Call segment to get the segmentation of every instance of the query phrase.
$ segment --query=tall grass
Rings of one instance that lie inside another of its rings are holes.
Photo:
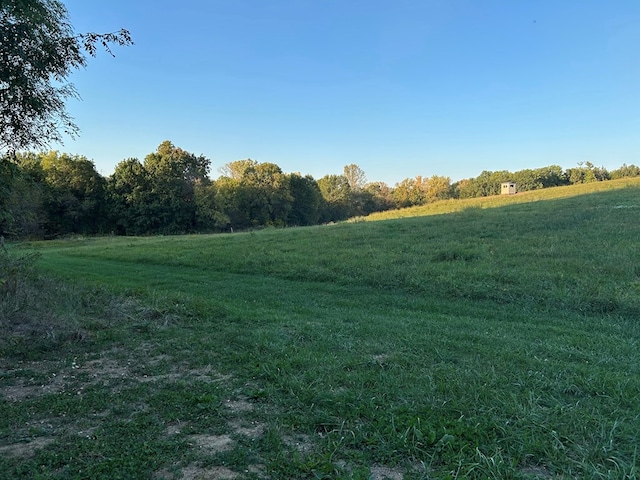
[[[86,444],[71,437],[58,438],[29,461],[0,460],[0,471],[18,472],[46,462],[61,470],[59,452],[66,447],[77,453],[65,468],[68,474],[88,467],[81,460],[91,454],[101,468],[120,461],[122,475],[179,477],[195,465],[203,472],[222,466],[245,478],[368,478],[381,473],[408,478],[636,478],[640,407],[640,327],[639,186],[621,182],[609,184],[606,191],[557,189],[548,197],[495,199],[508,205],[464,209],[452,213],[294,229],[210,236],[80,239],[25,245],[21,248],[40,252],[40,268],[67,282],[80,281],[106,298],[135,298],[137,307],[115,315],[104,333],[81,352],[87,360],[114,356],[130,363],[137,378],[162,376],[154,383],[92,385],[96,397],[66,400],[65,411],[75,410],[81,420],[91,418],[91,412],[105,411],[96,435],[104,444]],[[256,435],[235,434],[233,450],[197,453],[188,433],[167,437],[165,425],[180,421],[190,434],[225,433],[231,422],[224,398],[247,401],[243,421],[261,427]],[[15,442],[27,410],[42,419],[52,416],[42,411],[54,398],[0,403],[17,418],[0,422],[0,442]],[[204,383],[188,373],[212,367],[224,382]],[[121,445],[104,428],[117,425],[129,440]],[[145,447],[134,456],[141,467],[125,466],[136,440]],[[17,383],[23,374],[16,370],[0,382]],[[99,394],[112,392],[113,408],[106,405]],[[19,352],[7,351],[6,358],[19,358]],[[43,361],[61,353],[42,353]],[[182,370],[184,381],[170,376]],[[154,314],[144,314],[145,303]]]

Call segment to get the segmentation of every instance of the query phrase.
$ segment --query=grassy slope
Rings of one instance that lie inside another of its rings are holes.
[[[246,477],[297,478],[367,478],[378,464],[411,478],[635,478],[640,406],[640,356],[638,349],[640,306],[640,182],[622,181],[439,205],[401,213],[409,218],[216,236],[84,239],[31,245],[42,253],[41,266],[65,279],[80,280],[142,299],[157,313],[148,315],[142,309],[91,330],[91,345],[69,345],[67,362],[81,354],[86,362],[111,355],[115,345],[122,361],[138,361],[137,375],[158,375],[178,366],[188,372],[207,367],[228,379],[223,386],[170,377],[150,389],[143,383],[125,384],[112,399],[116,408],[104,403],[104,391],[94,385],[90,400],[66,399],[63,411],[73,410],[88,422],[95,411],[107,411],[96,436],[105,442],[100,449],[66,437],[45,448],[30,461],[5,460],[7,469],[33,471],[35,463],[49,462],[67,477],[87,466],[80,460],[91,452],[99,469],[129,458],[130,444],[120,449],[108,432],[122,428],[136,446],[142,434],[147,451],[122,476],[145,476],[163,470],[222,463]],[[240,435],[233,451],[196,456],[186,435],[167,438],[162,426],[178,419],[188,425],[191,433],[223,432],[230,421],[223,400],[234,396],[251,401],[251,421],[265,428],[251,442]],[[14,442],[26,410],[37,417],[57,399],[47,396],[21,402],[6,401],[0,405],[17,418],[0,422],[0,442]],[[77,449],[77,456],[62,467],[52,459],[63,449]],[[17,369],[4,380],[17,383],[22,375]],[[296,447],[291,438],[304,438],[305,448]]]

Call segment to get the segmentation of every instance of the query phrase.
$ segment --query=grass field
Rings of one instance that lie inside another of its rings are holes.
[[[327,226],[216,235],[134,238],[82,238],[10,246],[14,255],[38,252],[38,272],[3,299],[0,348],[0,478],[109,478],[190,479],[205,478],[504,479],[637,478],[640,412],[640,180],[626,180],[442,204],[399,212],[400,218],[379,217]]]

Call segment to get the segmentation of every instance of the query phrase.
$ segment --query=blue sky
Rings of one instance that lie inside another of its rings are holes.
[[[225,163],[246,158],[278,164],[285,172],[309,174],[318,179],[326,174],[341,173],[344,165],[356,163],[366,172],[368,181],[383,181],[392,186],[406,177],[448,175],[453,181],[478,175],[483,170],[516,170],[558,164],[565,168],[587,161],[613,170],[624,163],[640,163],[640,0],[528,0],[111,0],[107,2],[65,0],[72,23],[78,32],[107,32],[127,27],[136,45],[114,49],[115,59],[102,52],[71,77],[83,100],[68,102],[68,109],[81,129],[80,137],[53,148],[89,157],[103,175],[110,175],[118,161],[131,157],[142,159],[164,140],[211,159],[213,179]]]

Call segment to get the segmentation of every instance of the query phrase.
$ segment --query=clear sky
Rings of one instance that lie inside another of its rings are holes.
[[[476,176],[483,170],[517,170],[557,164],[565,168],[587,161],[613,170],[624,163],[640,165],[640,0],[109,0],[65,0],[75,31],[111,32],[122,27],[131,31],[135,46],[114,49],[115,59],[103,52],[71,77],[83,101],[69,100],[68,109],[81,130],[80,138],[53,148],[89,157],[102,175],[110,175],[118,161],[131,157],[142,159],[164,140],[212,160],[212,178],[218,177],[221,165],[243,158],[276,163],[287,173],[300,172],[318,179],[327,174],[341,174],[344,165],[358,163],[370,181],[383,181],[392,186],[406,177],[448,175],[452,181]]]

